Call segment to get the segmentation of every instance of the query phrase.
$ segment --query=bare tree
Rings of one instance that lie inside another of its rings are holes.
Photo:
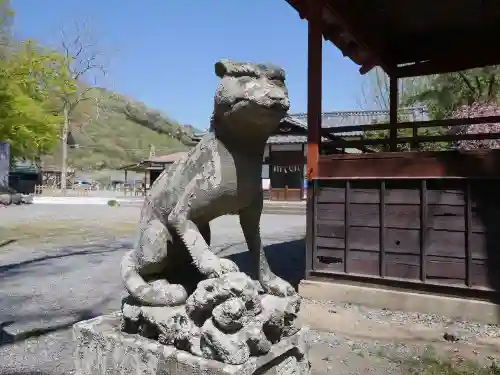
[[[361,86],[361,94],[357,101],[360,108],[368,110],[389,110],[389,78],[387,75],[381,68],[377,67],[364,76]],[[407,99],[415,94],[425,83],[426,79],[423,77],[417,77],[413,78],[398,79],[398,94],[399,100],[398,107],[405,106]]]
[[[100,112],[100,98],[95,87],[99,79],[106,75],[106,64],[104,59],[104,55],[86,22],[80,23],[76,22],[69,32],[66,28],[61,28],[60,34],[59,47],[65,58],[64,67],[66,74],[75,85],[72,89],[64,90],[59,95],[64,120],[61,132],[61,190],[66,191],[67,173],[68,145],[68,137],[74,125],[84,126],[95,119],[97,120]],[[93,100],[95,104],[95,115],[84,114],[88,118],[76,120],[75,117],[76,109],[85,101]]]
[[[377,67],[364,76],[361,84],[360,97],[357,99],[358,105],[361,109],[372,110],[385,110],[389,108],[389,100],[388,95],[389,89],[388,78],[384,71]]]
[[[389,78],[383,70],[377,67],[367,74],[362,82],[360,99],[358,97],[358,105],[363,110],[389,110]],[[429,77],[413,77],[398,80],[398,108],[402,109],[411,105],[424,107],[420,110],[402,111],[398,112],[398,121],[423,121],[426,114],[426,109],[420,102],[415,100],[419,93],[427,90],[431,81]],[[398,150],[405,151],[417,149],[422,150],[441,150],[447,147],[445,143],[438,143],[424,142],[416,145],[406,144],[398,144]],[[363,137],[370,139],[389,138],[389,130],[382,130],[372,131],[368,130],[363,132]],[[417,135],[422,136],[431,135],[442,135],[444,131],[442,128],[431,127],[419,129]],[[398,137],[413,137],[413,129],[398,129],[397,132]],[[384,147],[380,147],[379,150],[384,151],[389,151]],[[386,118],[383,122],[388,122],[390,118]]]

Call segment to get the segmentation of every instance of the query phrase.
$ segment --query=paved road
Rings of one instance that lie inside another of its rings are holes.
[[[132,239],[126,238],[119,241],[102,240],[86,243],[84,239],[79,243],[61,248],[43,246],[43,238],[37,248],[14,246],[0,251],[0,321],[4,326],[2,340],[0,344],[0,374],[69,374],[72,370],[72,344],[70,326],[76,321],[119,309],[121,299],[124,294],[117,269],[122,254],[131,246]],[[303,268],[301,259],[305,229],[305,217],[297,215],[263,215],[261,229],[271,262],[278,273],[285,273],[287,278],[299,280]],[[140,209],[136,207],[76,206],[48,205],[35,207],[31,206],[6,208],[0,211],[0,227],[31,221],[48,220],[58,216],[70,219],[102,221],[107,220],[137,220]],[[244,263],[246,246],[236,216],[225,216],[214,221],[212,228],[214,249],[222,255],[231,256],[239,263]],[[31,328],[33,337],[14,343],[9,343],[12,334],[26,333]],[[44,332],[47,327],[55,330],[51,333]]]

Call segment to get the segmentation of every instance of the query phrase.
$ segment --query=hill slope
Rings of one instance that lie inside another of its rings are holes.
[[[150,145],[154,145],[158,155],[187,150],[190,143],[189,135],[195,130],[190,126],[184,127],[159,112],[147,107],[142,103],[113,92],[103,89],[94,89],[91,96],[99,99],[98,117],[96,101],[92,99],[80,104],[72,122],[71,133],[77,148],[69,148],[68,165],[79,170],[113,169],[148,158]],[[42,157],[43,165],[60,165],[60,147],[57,147],[52,154]],[[93,118],[92,122],[87,120]]]

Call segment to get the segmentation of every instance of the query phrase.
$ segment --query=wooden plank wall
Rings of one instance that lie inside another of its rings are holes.
[[[269,192],[269,198],[270,200],[281,201],[301,201],[302,199],[302,190],[300,189],[278,188],[272,188],[272,186]]]
[[[436,179],[389,180],[340,180],[320,181],[315,212],[315,246],[313,252],[312,271],[366,275],[373,277],[395,278],[458,286],[481,287],[500,290],[495,274],[500,270],[500,240],[500,182],[495,180]]]

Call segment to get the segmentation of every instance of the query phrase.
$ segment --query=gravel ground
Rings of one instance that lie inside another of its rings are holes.
[[[39,205],[10,207],[0,211],[0,229],[32,225],[37,222],[49,223],[62,218],[78,223],[86,222],[89,228],[107,227],[106,233],[88,231],[78,239],[73,232],[70,245],[62,232],[57,240],[62,244],[54,244],[54,237],[47,241],[42,234],[36,243],[17,243],[0,250],[0,322],[4,323],[3,332],[9,332],[34,327],[53,327],[54,331],[39,331],[19,342],[9,343],[5,334],[0,341],[0,374],[73,374],[73,347],[70,326],[76,321],[117,310],[124,292],[118,273],[118,264],[124,251],[132,246],[133,235],[116,238],[112,223],[136,223],[139,216],[140,207]],[[396,359],[410,359],[421,355],[426,347],[408,343],[361,338],[355,335],[312,331],[310,335],[313,374],[411,374]],[[443,333],[451,330],[465,342],[482,337],[493,339],[500,337],[500,327],[469,322],[459,322],[428,314],[416,314],[374,309],[353,305],[338,305],[313,301],[304,302],[326,306],[331,314],[348,314],[352,319],[386,325],[387,329],[391,327],[424,326]],[[305,231],[305,217],[297,215],[263,215],[261,229],[271,265],[277,273],[295,283],[300,279],[303,267],[303,239]],[[214,252],[230,257],[240,264],[245,264],[245,244],[236,216],[218,218],[212,226]],[[492,360],[486,352],[477,354],[483,362]]]
[[[133,223],[139,219],[140,207],[129,207],[45,205],[34,205],[3,208],[0,212],[0,231],[19,227],[17,235],[21,240],[0,250],[0,320],[4,334],[0,343],[0,374],[31,373],[67,374],[72,372],[73,350],[70,328],[73,322],[118,310],[121,299],[125,294],[119,275],[118,265],[124,252],[132,246],[133,236],[116,239],[112,229],[114,224]],[[262,236],[272,262],[279,263],[275,268],[279,271],[287,271],[286,277],[299,280],[301,271],[300,256],[304,235],[305,217],[298,215],[264,215],[262,219]],[[212,247],[215,252],[244,263],[246,247],[237,217],[225,216],[214,221],[212,227]],[[23,242],[24,228],[32,228],[37,222],[46,227],[65,218],[70,223],[84,224],[88,230],[79,239],[70,224],[55,239],[53,235],[48,240],[41,232],[38,241]],[[13,344],[9,342],[9,335],[34,330],[35,336]],[[282,248],[288,251],[287,262],[282,261]],[[102,226],[110,229],[102,233]],[[46,332],[51,326],[54,332]],[[280,246],[284,242],[290,246]]]
[[[457,320],[433,314],[415,313],[372,308],[348,303],[344,304],[304,299],[303,304],[311,306],[318,306],[329,315],[339,318],[328,328],[335,333],[318,332],[311,338],[318,350],[324,352],[326,345],[350,349],[348,372],[338,372],[339,374],[364,373],[360,371],[350,372],[355,367],[373,361],[372,370],[379,374],[379,365],[387,366],[387,370],[396,373],[427,374],[483,374],[478,368],[500,363],[500,326]],[[467,372],[445,372],[445,363],[468,365]],[[329,367],[329,363],[345,363],[337,354],[327,356],[327,361],[321,365]],[[416,366],[440,367],[432,372],[415,372]],[[500,374],[500,370],[491,370],[483,373],[486,374]],[[354,359],[353,355],[361,356],[364,360]],[[412,367],[414,371],[409,371],[408,367]]]
[[[305,303],[317,304],[325,306],[333,313],[337,313],[345,311],[355,314],[369,320],[375,321],[379,323],[387,323],[394,327],[400,326],[402,327],[415,326],[419,325],[428,328],[456,335],[460,340],[465,341],[481,338],[500,338],[500,325],[486,324],[458,320],[433,314],[421,313],[414,313],[372,308],[348,303],[346,304],[337,304],[334,302],[322,302],[309,299],[305,299]]]

